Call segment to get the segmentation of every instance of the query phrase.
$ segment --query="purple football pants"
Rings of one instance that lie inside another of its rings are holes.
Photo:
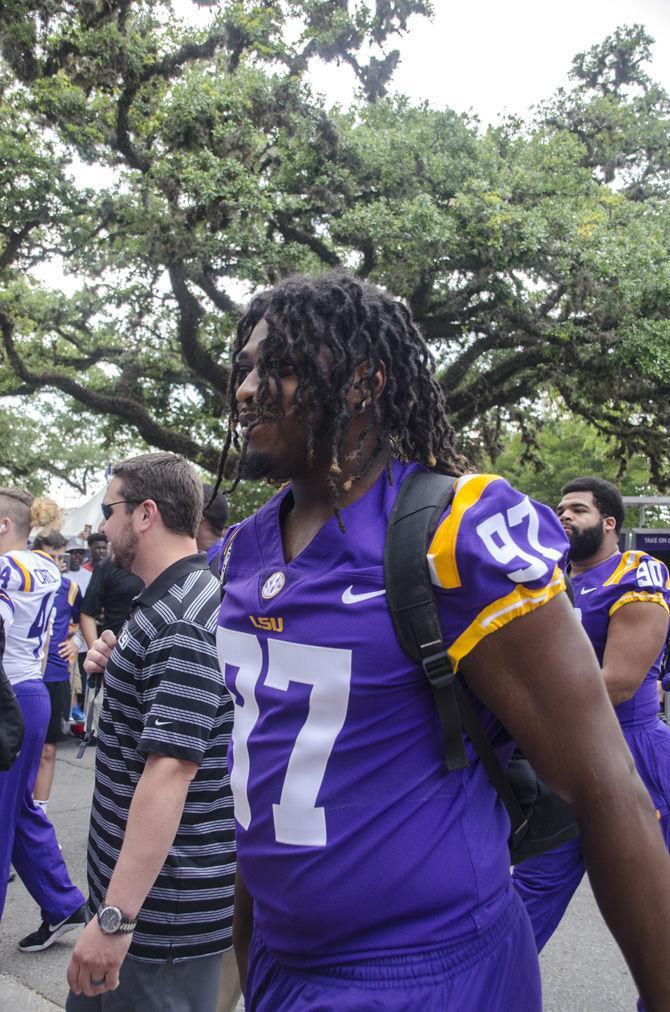
[[[556,929],[583,876],[585,869],[580,840],[578,838],[526,861],[514,868],[513,879],[517,892],[523,901],[531,921],[539,953]],[[659,824],[670,851],[670,728],[656,718],[645,723],[622,728],[640,776],[648,790],[659,817]]]
[[[25,739],[20,753],[10,771],[0,773],[0,919],[4,908],[10,862],[42,912],[42,918],[56,923],[72,914],[84,903],[84,896],[72,883],[59,848],[53,826],[40,808],[33,803],[32,795],[50,715],[50,696],[42,680],[32,679],[13,685],[14,691],[22,711],[25,725]]]
[[[541,1009],[541,988],[537,956],[528,919],[519,900],[513,895],[510,902],[496,922],[481,934],[469,940],[435,951],[301,970],[280,964],[269,952],[256,931],[252,940],[245,994],[246,1012],[426,1012],[537,1012]]]

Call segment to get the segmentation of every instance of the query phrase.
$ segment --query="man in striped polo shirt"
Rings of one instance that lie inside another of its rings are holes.
[[[230,947],[234,869],[234,830],[226,758],[233,708],[218,667],[215,638],[220,589],[203,553],[197,554],[195,535],[202,513],[202,485],[188,462],[172,453],[151,453],[122,462],[114,469],[102,505],[104,524],[117,563],[139,576],[145,583],[118,638],[106,629],[89,652],[85,666],[89,673],[104,672],[105,691],[99,726],[95,784],[88,849],[89,912],[93,916],[74,949],[67,976],[71,989],[66,1008],[78,1012],[151,1012],[165,1009],[215,1012],[222,953]]]

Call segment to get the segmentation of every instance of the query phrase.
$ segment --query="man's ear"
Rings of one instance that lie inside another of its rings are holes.
[[[385,364],[380,361],[371,382],[369,376],[369,364],[367,360],[358,364],[354,372],[352,389],[357,396],[355,407],[359,413],[371,406],[371,385],[374,392],[374,397],[378,402],[386,386],[386,373]]]
[[[156,502],[151,499],[146,499],[140,503],[137,508],[140,527],[143,530],[149,530],[156,522],[161,517]]]
[[[616,527],[616,518],[607,516],[603,518],[605,530],[608,533],[615,531]]]
[[[381,360],[380,362],[374,376],[374,387],[375,399],[379,400],[386,386],[387,378],[385,363]]]

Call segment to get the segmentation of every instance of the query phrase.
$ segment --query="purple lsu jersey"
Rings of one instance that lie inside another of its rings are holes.
[[[366,494],[342,511],[345,533],[332,517],[297,558],[285,562],[279,518],[293,496],[288,487],[236,529],[224,548],[225,590],[217,638],[220,661],[236,709],[229,757],[241,874],[254,900],[254,923],[268,948],[289,966],[316,966],[434,949],[479,935],[501,913],[510,896],[507,814],[468,744],[469,767],[454,773],[446,773],[440,724],[426,676],[400,649],[385,598],[383,558],[387,525],[400,483],[418,466],[392,463],[393,484],[384,473]],[[444,515],[428,549],[429,566],[438,596],[445,639],[455,667],[486,635],[547,602],[564,588],[560,563],[568,546],[560,525],[549,508],[533,503],[495,475],[468,475],[458,480],[451,508]],[[491,734],[500,729],[492,714],[477,704]]]
[[[46,664],[43,677],[45,682],[67,681],[69,677],[68,665],[65,659],[61,657],[58,651],[60,646],[67,638],[70,623],[75,624],[79,622],[82,594],[79,586],[66,575],[62,575],[60,586],[54,598],[52,613],[52,623]]]
[[[618,552],[601,564],[571,576],[573,586],[575,607],[602,666],[604,656],[610,619],[622,607],[631,602],[646,602],[662,607],[668,614],[670,598],[670,580],[666,565],[643,552],[629,551],[622,554]],[[663,650],[646,675],[632,698],[617,705],[615,709],[622,728],[658,716],[657,682],[663,655]]]

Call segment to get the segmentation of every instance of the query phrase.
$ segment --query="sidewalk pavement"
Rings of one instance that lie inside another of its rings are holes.
[[[36,992],[31,990],[13,978],[0,972],[0,1006],[4,1012],[57,1012],[61,1007]]]

